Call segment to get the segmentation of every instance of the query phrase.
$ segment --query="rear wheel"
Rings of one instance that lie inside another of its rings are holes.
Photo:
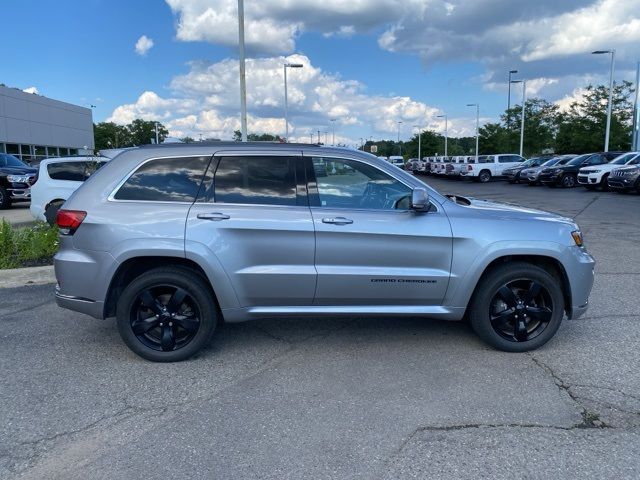
[[[486,183],[490,181],[491,179],[491,175],[490,171],[486,170],[482,170],[479,175],[478,178],[478,180],[482,183]]]
[[[7,209],[11,207],[11,200],[8,192],[5,188],[0,186],[0,209]]]
[[[557,331],[562,321],[564,313],[564,300],[560,280],[539,267],[525,263],[509,263],[495,269],[484,278],[474,294],[470,307],[470,321],[474,330],[482,340],[497,349],[512,352],[523,352],[535,349],[545,344]]]
[[[561,182],[562,187],[567,188],[572,188],[576,185],[576,180],[575,176],[570,174],[567,174],[562,177]]]
[[[210,342],[216,326],[218,316],[212,293],[202,277],[197,273],[189,269],[177,267],[166,267],[149,271],[132,281],[124,290],[118,301],[116,314],[119,333],[127,346],[136,354],[148,360],[160,362],[174,362],[184,360],[194,355]]]

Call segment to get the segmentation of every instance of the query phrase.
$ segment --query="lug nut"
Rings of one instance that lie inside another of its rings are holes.
[[[169,322],[169,326],[173,326],[173,323],[171,322]]]

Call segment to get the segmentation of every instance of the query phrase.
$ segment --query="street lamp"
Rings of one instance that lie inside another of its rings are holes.
[[[471,103],[473,104],[468,104],[465,106],[471,107],[475,106],[476,108],[476,132],[475,136],[476,138],[475,159],[476,163],[478,162],[479,142],[479,104],[477,103]]]
[[[288,119],[288,101],[287,78],[287,68],[302,68],[303,64],[286,63],[283,65],[284,75],[284,79],[285,113],[285,142],[287,143],[289,142]],[[319,137],[317,141],[320,141]]]
[[[523,151],[524,129],[525,113],[526,91],[526,80],[515,80],[510,82],[515,84],[522,83],[522,97],[521,120],[520,144],[520,156],[523,156]]]
[[[593,51],[592,54],[611,54],[610,78],[609,95],[607,113],[606,129],[605,136],[605,144],[604,151],[608,152],[609,148],[610,126],[611,122],[612,106],[613,84],[614,67],[615,57],[615,49],[610,50],[603,50]]]
[[[243,142],[247,142],[247,116],[246,93],[245,56],[244,22],[244,0],[238,0],[238,11],[239,33],[239,59],[240,81],[241,114],[241,138]]]
[[[400,142],[400,132],[402,121],[399,121],[397,122],[398,126],[398,137],[399,155],[402,155],[402,148]]]
[[[418,129],[418,159],[420,160],[422,159],[421,152],[421,135],[422,131],[421,126],[417,125],[414,125],[413,127]]]
[[[435,118],[444,118],[445,120],[445,147],[444,154],[445,158],[447,156],[448,146],[448,118],[446,114],[442,114],[444,115],[439,115]]]
[[[637,151],[639,147],[640,141],[639,136],[640,138],[640,112],[638,106],[639,93],[638,91],[640,87],[640,60],[637,63],[636,75],[635,90],[635,97],[633,113],[633,126],[632,149],[633,151]]]
[[[518,73],[518,70],[510,70],[509,72],[508,91],[508,106],[507,110],[511,109],[510,108],[511,94],[511,82],[512,84],[511,78],[512,74]]]
[[[330,119],[330,121],[332,124],[332,145],[335,146],[335,123],[337,119]]]

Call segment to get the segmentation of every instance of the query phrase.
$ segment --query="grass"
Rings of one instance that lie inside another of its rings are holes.
[[[58,229],[43,222],[39,222],[30,227],[14,228],[3,218],[0,224],[0,269],[4,269],[51,264],[54,255],[58,248]]]

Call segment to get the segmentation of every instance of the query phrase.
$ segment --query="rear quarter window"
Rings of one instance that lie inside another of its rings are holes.
[[[117,200],[142,201],[189,202],[195,201],[198,190],[211,157],[206,156],[200,157],[188,157],[157,159],[148,161],[140,166],[123,184],[118,190],[113,198]]]

